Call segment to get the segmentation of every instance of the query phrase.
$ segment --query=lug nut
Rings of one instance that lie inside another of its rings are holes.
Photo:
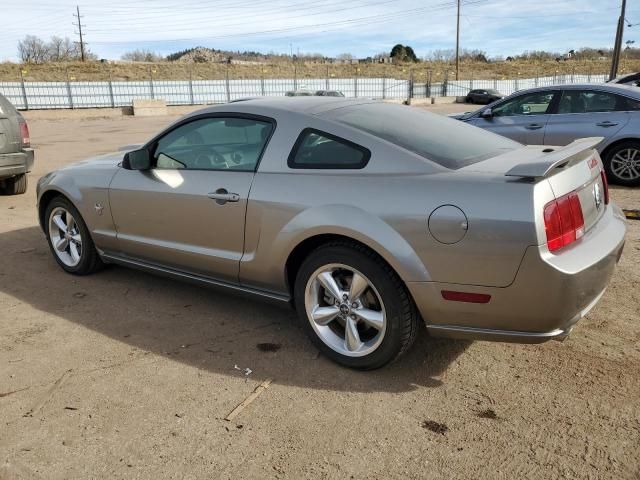
[[[355,314],[352,314],[351,317],[353,320],[357,320],[355,319],[357,318]]]
[[[357,303],[353,302],[355,303],[352,303],[351,307],[353,308],[357,308],[358,307]]]
[[[343,300],[347,300],[348,296],[347,294],[343,294]]]

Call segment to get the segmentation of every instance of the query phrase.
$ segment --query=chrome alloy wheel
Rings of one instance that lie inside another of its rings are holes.
[[[365,356],[375,351],[383,340],[387,324],[385,309],[381,298],[374,286],[362,273],[351,267],[340,264],[329,264],[318,269],[310,276],[305,289],[305,306],[308,320],[319,338],[334,351],[342,355],[353,357]]]
[[[612,157],[611,162],[611,172],[617,177],[624,180],[634,180],[640,178],[640,150],[633,148],[626,148],[621,150]]]
[[[57,207],[51,211],[49,219],[49,237],[55,253],[62,263],[69,267],[74,267],[78,265],[81,259],[82,253],[82,238],[77,224],[71,213],[67,210],[61,207]]]

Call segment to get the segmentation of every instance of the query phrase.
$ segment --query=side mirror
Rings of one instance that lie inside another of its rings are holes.
[[[493,116],[493,112],[491,108],[486,108],[488,109],[483,110],[480,115],[483,118],[492,118]]]
[[[147,149],[140,149],[138,150],[134,150],[126,153],[123,158],[122,167],[128,170],[147,170],[151,168],[151,160],[149,152]]]

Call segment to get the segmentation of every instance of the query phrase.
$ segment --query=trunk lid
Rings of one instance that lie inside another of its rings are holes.
[[[603,214],[608,198],[608,190],[600,156],[594,148],[602,141],[602,137],[591,137],[576,140],[565,147],[527,146],[467,167],[460,170],[484,173],[501,174],[516,181],[520,179],[529,183],[548,182],[556,200],[572,192],[577,193],[581,205],[585,232],[594,226]]]

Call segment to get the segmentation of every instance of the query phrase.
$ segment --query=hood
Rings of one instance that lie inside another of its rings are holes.
[[[96,156],[71,164],[60,169],[62,171],[84,169],[105,170],[114,169],[122,161],[124,154],[120,151]]]

